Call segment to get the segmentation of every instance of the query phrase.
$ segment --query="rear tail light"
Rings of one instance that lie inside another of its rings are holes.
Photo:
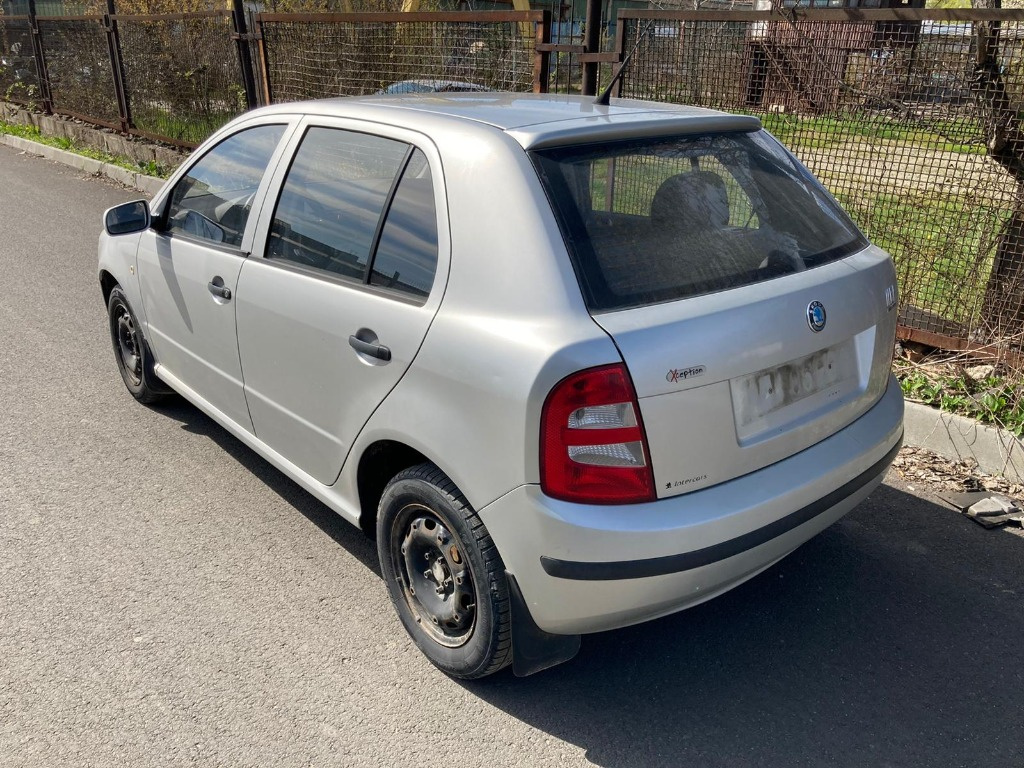
[[[542,491],[551,497],[574,502],[597,504],[630,503],[650,501],[655,498],[653,476],[649,463],[649,453],[636,396],[624,365],[618,364],[583,370],[564,379],[552,389],[545,402],[541,420],[540,474]]]

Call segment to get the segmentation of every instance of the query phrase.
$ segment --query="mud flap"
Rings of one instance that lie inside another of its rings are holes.
[[[539,628],[533,620],[514,575],[506,571],[511,602],[513,666],[513,672],[518,677],[528,676],[572,659],[578,653],[581,643],[581,635],[557,635],[546,632]]]

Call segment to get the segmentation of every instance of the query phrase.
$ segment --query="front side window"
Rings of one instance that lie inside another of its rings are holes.
[[[300,146],[286,178],[274,214],[266,251],[267,258],[315,269],[359,283],[373,285],[421,300],[428,295],[437,263],[437,229],[433,183],[428,162],[422,152],[401,141],[346,130],[316,127],[309,129]]]
[[[672,300],[747,285],[833,261],[866,247],[862,234],[815,180],[768,133],[755,132],[640,140],[537,151],[533,157],[556,214],[590,310],[607,311]]]
[[[240,245],[251,208],[251,204],[271,157],[285,130],[285,125],[263,125],[240,131],[219,143],[192,166],[172,191],[167,217],[167,230],[230,246]]]

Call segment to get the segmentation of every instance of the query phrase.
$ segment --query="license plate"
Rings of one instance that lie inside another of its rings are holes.
[[[852,338],[839,344],[761,371],[734,379],[730,382],[737,427],[741,438],[778,424],[780,419],[768,417],[788,409],[794,410],[792,417],[796,418],[834,399],[838,400],[857,387],[858,377],[856,349]]]

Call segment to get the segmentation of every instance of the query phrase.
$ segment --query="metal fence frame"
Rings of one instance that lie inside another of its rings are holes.
[[[572,46],[551,45],[551,11],[492,11],[436,13],[321,13],[315,14],[247,13],[242,0],[232,0],[232,10],[152,15],[128,15],[114,13],[114,0],[107,0],[107,13],[81,16],[43,16],[35,14],[35,2],[29,2],[29,15],[0,17],[0,24],[29,34],[32,44],[33,68],[31,85],[37,90],[30,97],[12,94],[12,101],[41,108],[44,113],[64,115],[113,129],[185,148],[194,148],[199,142],[140,128],[134,116],[121,26],[138,24],[230,19],[230,37],[237,49],[238,86],[247,108],[274,102],[274,85],[268,65],[269,57],[263,34],[264,26],[278,23],[357,24],[423,24],[518,25],[529,40],[533,57],[531,90],[544,93],[549,90],[551,56]],[[68,104],[68,98],[54,98],[54,84],[60,82],[50,77],[47,66],[47,33],[52,37],[77,25],[78,30],[88,30],[94,24],[96,36],[105,35],[107,56],[103,69],[111,75],[108,96],[116,107],[107,114],[93,114]]]
[[[145,130],[136,125],[126,78],[125,53],[122,43],[119,24],[180,21],[191,22],[203,19],[223,19],[231,39],[235,42],[240,73],[238,86],[245,91],[247,108],[257,106],[257,93],[253,74],[246,22],[241,0],[235,0],[235,11],[213,11],[193,13],[150,15],[127,15],[110,13],[76,16],[44,16],[34,14],[0,17],[0,25],[27,26],[31,36],[35,71],[32,84],[37,88],[37,97],[13,96],[10,101],[39,107],[44,113],[68,116],[105,127],[186,148],[196,147],[197,142]],[[48,58],[54,55],[53,46],[47,47],[47,36],[56,36],[70,28],[87,29],[95,25],[96,35],[105,37],[105,68],[109,67],[110,77],[108,96],[116,106],[109,115],[68,106],[66,99],[55,98],[54,89],[56,70],[51,74]],[[113,10],[113,0],[107,0],[108,11]],[[30,3],[29,10],[34,12],[34,3]]]

